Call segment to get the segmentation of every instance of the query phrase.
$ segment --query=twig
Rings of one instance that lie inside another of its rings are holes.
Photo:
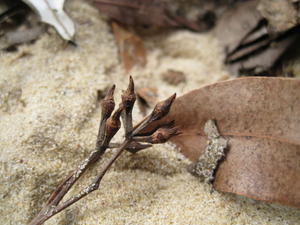
[[[157,104],[152,113],[141,122],[133,128],[132,123],[132,111],[136,97],[134,91],[134,85],[133,80],[130,76],[130,82],[127,90],[123,92],[122,98],[122,102],[117,110],[111,115],[114,109],[115,105],[113,97],[115,86],[110,89],[102,103],[102,112],[96,144],[96,149],[91,153],[89,157],[82,162],[79,167],[66,178],[56,189],[51,195],[37,216],[31,221],[30,225],[40,225],[53,216],[76,202],[90,193],[98,189],[102,178],[115,161],[125,149],[132,152],[136,152],[151,146],[152,145],[139,143],[140,141],[154,144],[158,143],[162,143],[166,141],[171,137],[178,134],[177,129],[173,126],[162,127],[156,130],[152,135],[144,137],[136,137],[142,130],[153,122],[162,118],[167,115],[174,100],[176,95],[174,94],[169,98]],[[78,194],[61,203],[61,201],[75,183],[91,165],[98,161],[108,147],[118,147],[115,153],[99,172],[92,183]],[[120,118],[122,114],[125,131],[125,140],[121,145],[110,143],[111,140],[121,127]]]
[[[144,144],[134,141],[133,141],[127,146],[126,150],[132,153],[136,153],[138,151],[148,148],[152,146],[151,144]],[[118,143],[110,143],[108,147],[109,148],[118,148],[122,145]]]
[[[108,92],[103,100],[101,104],[102,108],[102,110],[100,124],[97,139],[96,145],[96,149],[100,149],[104,136],[105,123],[110,116],[114,109],[115,105],[115,103],[113,97],[114,92],[115,88],[115,85],[113,85],[108,91]]]
[[[122,114],[122,120],[124,124],[125,133],[125,137],[128,137],[131,133],[133,127],[132,122],[132,111],[134,104],[136,100],[136,96],[134,90],[134,83],[132,78],[130,75],[130,80],[129,85],[127,90],[123,92],[122,99],[122,103],[124,107],[124,110]]]
[[[77,195],[64,202],[58,207],[55,208],[55,212],[53,213],[57,213],[61,211],[79,200],[84,197],[88,194],[98,189],[99,187],[100,182],[107,171],[114,162],[120,155],[125,149],[126,147],[130,142],[128,139],[127,141],[123,143],[121,147],[119,148],[118,149],[113,156],[107,163],[104,167],[104,169],[102,169],[96,177],[94,181],[88,187],[84,189]]]
[[[156,105],[151,114],[148,116],[136,126],[132,134],[134,136],[138,134],[144,129],[148,126],[153,122],[159,120],[168,114],[172,104],[176,97],[176,94],[173,94],[173,95],[166,99],[167,100],[162,101],[157,104]]]

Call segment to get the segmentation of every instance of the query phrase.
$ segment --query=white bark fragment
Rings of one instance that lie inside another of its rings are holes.
[[[75,27],[73,22],[70,18],[63,10],[63,8],[65,0],[22,0],[28,5],[40,16],[41,20],[42,21],[49,24],[53,26],[61,36],[63,38],[66,40],[72,40],[74,36],[75,32]]]

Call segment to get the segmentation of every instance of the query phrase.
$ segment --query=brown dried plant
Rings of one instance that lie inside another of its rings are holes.
[[[132,124],[132,110],[136,99],[136,95],[134,89],[134,83],[132,77],[130,79],[128,89],[123,92],[122,97],[122,102],[113,114],[115,106],[114,95],[115,84],[109,90],[101,104],[102,108],[102,112],[95,150],[60,184],[50,196],[40,211],[30,223],[30,225],[38,225],[42,224],[51,217],[65,209],[90,193],[98,189],[102,178],[111,166],[124,150],[134,153],[149,147],[153,144],[164,143],[170,138],[178,134],[178,130],[174,126],[174,122],[158,127],[151,132],[146,136],[142,136],[138,133],[150,125],[155,121],[159,120],[167,115],[176,96],[176,94],[174,94],[165,100],[157,104],[154,108],[151,114],[146,117],[134,127]],[[64,201],[62,201],[64,197],[83,174],[89,168],[97,161],[101,160],[102,156],[108,148],[117,148],[112,156],[99,172],[92,183],[76,195]],[[120,144],[110,142],[114,136],[119,130],[121,126],[120,116],[121,117],[125,131],[125,136],[124,141]]]

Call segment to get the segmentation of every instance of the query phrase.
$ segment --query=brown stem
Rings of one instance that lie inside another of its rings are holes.
[[[62,184],[58,186],[56,190],[52,193],[50,197],[39,213],[32,221],[29,225],[37,225],[41,224],[45,221],[47,220],[46,216],[51,208],[55,208],[57,205],[67,193],[75,183],[89,167],[99,159],[104,152],[100,150],[96,150],[91,153],[89,157],[84,160],[77,168],[74,172],[73,172],[64,180]]]
[[[123,114],[122,112],[122,117],[121,117],[124,124],[125,136],[129,136],[131,132],[133,127],[132,124],[132,111],[130,110],[124,110]]]
[[[89,157],[82,162],[73,173],[71,177],[64,182],[61,188],[61,189],[56,195],[50,203],[49,201],[49,205],[56,206],[70,189],[81,176],[87,169],[89,167],[93,164],[103,155],[104,151],[103,149],[99,149],[92,152]]]
[[[37,216],[31,221],[30,225],[39,225],[44,223],[48,219],[92,192],[98,189],[102,178],[114,162],[124,150],[132,148],[132,152],[136,152],[142,149],[149,147],[149,145],[141,144],[135,140],[133,140],[138,133],[153,121],[158,120],[167,114],[176,95],[174,95],[162,102],[158,103],[152,113],[136,126],[132,129],[132,117],[131,113],[135,101],[134,86],[132,78],[130,76],[130,83],[128,88],[124,93],[122,97],[122,103],[112,116],[111,115],[115,105],[113,98],[114,85],[109,91],[102,103],[102,115],[96,145],[96,150],[93,151],[88,158],[83,161],[78,168],[66,178],[56,189],[45,204]],[[125,109],[125,129],[126,133],[125,140],[118,149],[110,160],[105,165],[96,177],[93,183],[76,195],[63,203],[59,204],[74,184],[90,166],[99,160],[109,146],[110,141],[120,128],[120,117]],[[176,128],[168,127],[170,128],[159,129],[151,135],[151,143],[162,143],[172,136],[177,134]]]
[[[130,75],[129,79],[129,83],[128,87],[126,91],[123,91],[122,98],[122,104],[124,108],[124,110],[122,113],[122,120],[124,125],[125,133],[125,137],[131,136],[129,135],[131,134],[133,127],[132,116],[132,112],[134,104],[136,100],[136,95],[134,91],[134,83],[132,78]]]
[[[107,163],[104,167],[99,173],[96,177],[93,183],[91,183],[88,187],[83,190],[77,195],[71,198],[65,202],[63,203],[55,209],[55,213],[57,213],[66,208],[72,204],[76,202],[87,195],[88,194],[98,189],[99,187],[100,182],[105,174],[114,162],[121,154],[126,148],[130,143],[130,140],[126,140],[115,153],[113,156]]]
[[[107,121],[105,125],[105,129],[103,130],[99,129],[99,132],[104,132],[106,135],[98,134],[98,137],[103,136],[100,147],[99,145],[96,150],[92,152],[90,156],[80,164],[80,166],[75,170],[73,174],[66,179],[54,192],[49,199],[43,208],[37,216],[31,223],[30,225],[41,224],[34,221],[41,221],[37,218],[43,218],[50,213],[50,214],[55,211],[56,207],[67,193],[70,189],[86,170],[89,166],[99,160],[99,159],[104,153],[112,137],[116,134],[120,127],[120,121],[119,119],[123,108],[121,105],[116,111]],[[106,118],[105,114],[102,118]],[[109,114],[110,116],[111,112],[110,110]],[[52,216],[48,217],[49,218]]]
[[[111,115],[114,109],[115,105],[114,98],[113,98],[115,87],[115,85],[113,85],[108,91],[106,95],[101,104],[102,108],[101,118],[100,123],[99,129],[97,137],[96,145],[96,149],[100,149],[104,138],[105,132],[105,128],[106,122]]]
[[[90,193],[98,189],[100,184],[100,182],[105,174],[114,162],[117,159],[130,143],[132,141],[126,139],[124,142],[118,149],[113,156],[105,165],[100,171],[93,182],[86,188],[81,191],[78,195],[74,196],[57,206],[48,207],[48,209],[46,210],[42,210],[43,212],[44,213],[37,217],[29,224],[32,225],[40,225],[50,218],[63,210],[81,199]]]
[[[141,150],[148,148],[152,146],[151,144],[144,144],[134,141],[133,141],[127,146],[126,150],[132,153],[135,153]],[[118,148],[122,145],[119,143],[110,143],[108,147],[109,148]]]
[[[137,142],[144,142],[151,143],[152,139],[152,137],[150,136],[137,136],[136,138],[135,136],[133,140]]]
[[[161,102],[157,103],[155,107],[149,116],[145,117],[140,123],[135,126],[133,132],[132,131],[132,136],[138,135],[138,134],[150,124],[155,121],[159,120],[168,114],[172,104],[176,97],[176,94],[173,94],[173,95]]]
[[[113,110],[115,105],[113,97],[114,92],[115,88],[114,84],[109,90],[104,99],[102,103],[102,113],[101,118],[96,144],[96,148],[77,168],[77,169],[72,172],[56,189],[51,195],[39,213],[29,225],[39,224],[43,224],[39,222],[44,220],[43,219],[49,210],[54,207],[57,206],[64,196],[65,196],[75,183],[82,175],[87,169],[89,167],[97,161],[104,153],[107,147],[103,143],[105,139],[105,125]]]

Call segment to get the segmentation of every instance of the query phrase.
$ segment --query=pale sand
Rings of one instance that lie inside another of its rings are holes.
[[[17,53],[0,53],[0,132],[1,166],[0,191],[1,195],[0,210],[0,224],[26,224],[38,211],[45,200],[62,179],[84,159],[94,147],[100,114],[100,109],[96,99],[96,90],[103,90],[114,83],[117,85],[116,100],[119,101],[119,95],[126,86],[127,79],[118,60],[117,49],[109,27],[98,12],[84,1],[74,0],[65,6],[76,24],[77,30],[76,41],[80,47],[75,48],[69,47],[53,32],[43,35],[35,44],[22,46]],[[114,224],[254,224],[300,224],[300,210],[282,206],[263,203],[232,195],[215,192],[210,193],[209,188],[187,172],[186,168],[189,163],[173,146],[167,144],[155,146],[135,155],[126,153],[120,158],[103,179],[100,189],[51,219],[45,224]],[[228,76],[222,64],[222,56],[217,40],[208,34],[198,34],[187,31],[176,31],[150,38],[145,41],[148,53],[148,65],[143,69],[136,68],[131,72],[138,87],[149,86],[157,86],[159,98],[164,98],[175,92],[181,94],[209,83],[224,79]],[[185,72],[188,81],[176,87],[170,86],[163,82],[160,74],[169,69],[173,69]],[[77,192],[80,187],[85,187],[96,172],[91,171],[70,194]],[[137,107],[134,112],[135,121],[141,120],[142,116]],[[121,140],[122,135],[118,133],[117,140]]]

